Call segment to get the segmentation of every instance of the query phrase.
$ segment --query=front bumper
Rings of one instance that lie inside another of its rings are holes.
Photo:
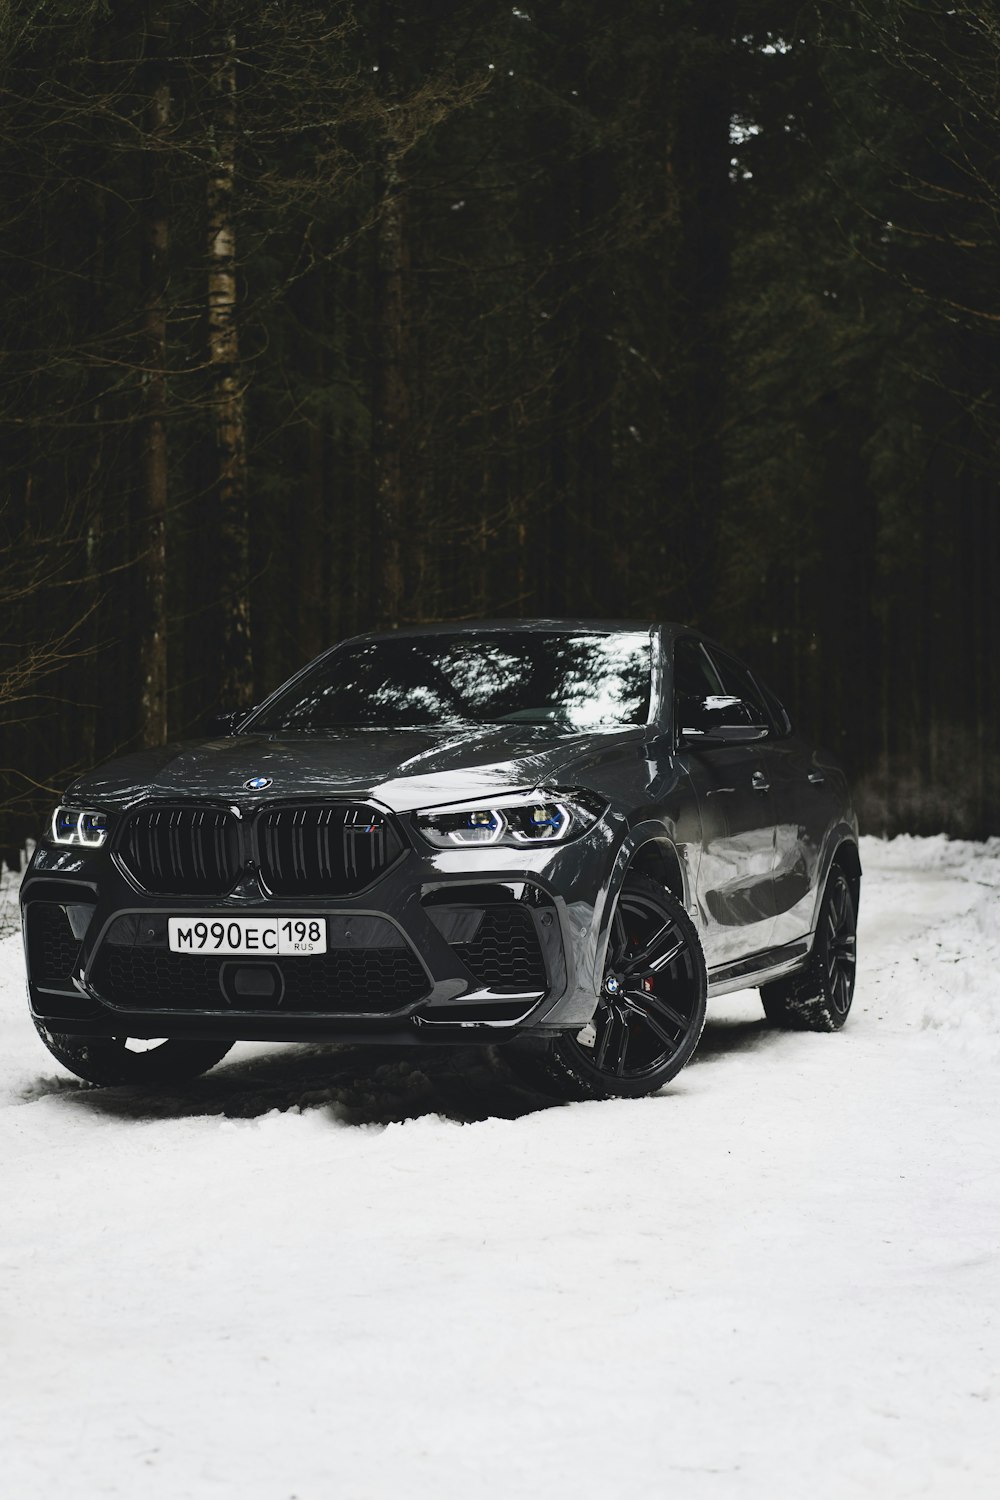
[[[225,898],[151,895],[139,890],[107,849],[85,851],[39,846],[21,889],[30,1003],[34,1017],[50,1031],[68,1034],[304,1041],[333,1040],[404,1042],[501,1041],[526,1030],[543,1032],[581,1026],[590,1019],[596,1004],[611,851],[606,822],[563,848],[430,851],[408,842],[407,853],[368,888],[352,897],[276,899],[250,878]],[[326,956],[234,959],[169,953],[167,918],[235,915],[324,915],[329,948]]]

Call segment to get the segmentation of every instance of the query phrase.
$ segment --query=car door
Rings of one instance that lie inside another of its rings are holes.
[[[679,636],[674,643],[673,668],[674,717],[678,759],[689,776],[698,802],[702,825],[702,845],[695,890],[703,945],[709,970],[734,962],[771,945],[774,925],[773,870],[775,848],[772,802],[759,744],[695,745],[684,739],[685,715],[711,695],[741,696],[727,686],[704,643],[695,636]]]
[[[774,882],[775,925],[772,942],[777,946],[799,942],[809,935],[815,913],[817,890],[826,835],[839,814],[843,796],[843,776],[836,763],[794,731],[784,706],[756,674],[752,674],[769,711],[773,732],[763,748],[762,761],[769,781],[775,816],[775,849]]]

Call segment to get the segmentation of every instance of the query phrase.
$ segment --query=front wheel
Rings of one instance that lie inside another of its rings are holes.
[[[501,1051],[515,1075],[539,1090],[567,1099],[639,1097],[653,1093],[675,1076],[694,1053],[705,1021],[707,983],[705,963],[696,929],[679,901],[649,877],[630,875],[625,880],[612,919],[601,992],[593,1020],[581,1029],[545,1039],[520,1038]]]
[[[821,904],[816,933],[807,965],[799,972],[761,987],[760,992],[766,1016],[772,1024],[791,1029],[832,1032],[844,1027],[852,1003],[856,966],[856,907],[849,883],[843,871],[835,865],[829,876]]]
[[[90,1037],[53,1033],[36,1020],[36,1030],[53,1057],[67,1069],[86,1081],[103,1086],[125,1085],[158,1086],[182,1083],[200,1075],[221,1060],[233,1046],[233,1041],[163,1039],[151,1041],[121,1037]]]

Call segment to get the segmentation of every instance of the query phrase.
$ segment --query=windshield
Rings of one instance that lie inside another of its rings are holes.
[[[342,727],[412,727],[478,723],[537,723],[574,731],[647,722],[650,692],[650,650],[647,632],[607,633],[481,632],[392,637],[342,647],[320,660],[247,723],[253,731],[319,732]]]

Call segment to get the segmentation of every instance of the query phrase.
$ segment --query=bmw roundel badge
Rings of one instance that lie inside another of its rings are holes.
[[[268,777],[259,776],[251,778],[244,782],[244,789],[251,791],[261,791],[272,785],[272,778]]]

